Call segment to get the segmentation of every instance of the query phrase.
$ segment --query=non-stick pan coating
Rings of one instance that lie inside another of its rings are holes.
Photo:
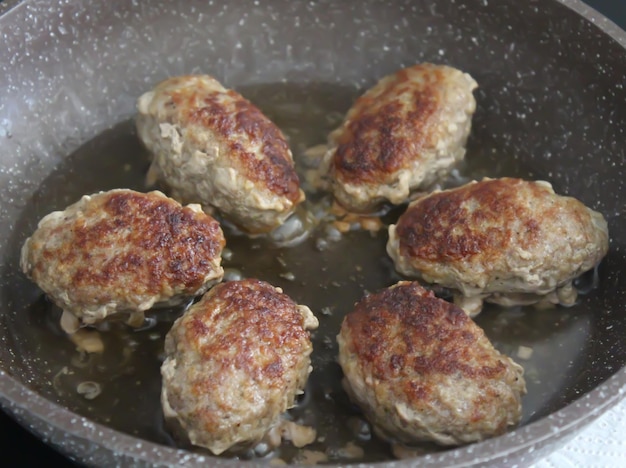
[[[596,285],[592,274],[581,279],[580,287],[589,290],[574,308],[545,311],[489,307],[477,320],[499,348],[514,356],[520,346],[532,347],[533,355],[524,363],[529,389],[521,428],[508,435],[468,447],[419,457],[422,463],[448,464],[519,456],[525,446],[535,446],[530,458],[538,457],[617,400],[617,390],[626,382],[623,307],[626,280],[618,274],[624,269],[623,130],[626,126],[625,51],[620,44],[559,2],[467,1],[449,2],[234,2],[70,3],[24,2],[0,19],[6,49],[0,52],[0,143],[3,239],[0,329],[0,398],[10,412],[73,457],[92,463],[138,460],[156,462],[197,461],[204,456],[167,448],[174,443],[163,428],[158,400],[162,339],[178,310],[161,313],[154,327],[135,333],[117,325],[105,338],[107,349],[103,356],[82,357],[57,327],[58,312],[18,270],[19,248],[40,217],[54,209],[62,209],[83,194],[116,187],[142,188],[148,161],[131,125],[136,97],[163,78],[184,73],[208,72],[256,103],[288,134],[297,161],[306,147],[321,143],[357,95],[379,78],[403,66],[425,61],[450,64],[472,74],[481,86],[476,93],[478,104],[466,160],[450,183],[476,178],[510,175],[551,181],[558,193],[571,195],[603,213],[609,223],[611,246]],[[231,275],[255,276],[270,281],[313,309],[322,324],[314,336],[314,368],[306,398],[293,413],[305,422],[316,424],[327,440],[312,447],[337,456],[350,439],[360,415],[342,392],[334,338],[342,317],[363,293],[385,287],[399,279],[384,251],[386,233],[353,232],[339,238],[322,224],[299,246],[280,249],[268,242],[226,233],[232,258],[225,262]],[[365,461],[391,459],[389,447],[362,434]],[[76,393],[76,386],[86,380],[98,383],[103,392],[91,401]],[[399,213],[396,209],[384,219],[391,223]],[[318,197],[313,195],[308,209],[316,209]]]

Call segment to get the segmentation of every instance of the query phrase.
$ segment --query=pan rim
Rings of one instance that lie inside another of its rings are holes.
[[[424,455],[410,460],[392,460],[380,463],[390,467],[403,465],[408,461],[418,461],[427,465],[452,467],[471,466],[504,459],[529,449],[537,450],[550,441],[558,440],[565,441],[567,437],[599,417],[619,402],[626,391],[626,366],[595,388],[554,413],[502,435],[473,444],[437,453]],[[4,371],[0,369],[0,406],[19,420],[19,412],[26,411],[44,424],[80,440],[84,439],[117,455],[122,455],[138,461],[166,466],[173,466],[184,462],[187,466],[203,466],[209,457],[214,465],[231,466],[238,465],[240,461],[213,457],[209,454],[196,453],[137,438],[91,420],[47,399],[23,385]],[[247,466],[267,466],[262,462],[247,462]],[[589,404],[595,400],[600,400],[600,404]],[[488,450],[493,445],[497,450]],[[74,455],[61,450],[68,456]],[[31,427],[31,431],[40,434]],[[614,391],[607,390],[614,387]]]
[[[558,439],[562,440],[600,416],[624,398],[626,390],[626,365],[591,390],[554,413],[500,436],[471,445],[457,448],[449,451],[421,456],[413,460],[403,460],[383,462],[391,466],[399,466],[411,461],[425,463],[430,466],[463,466],[494,461]],[[27,387],[4,370],[0,369],[0,406],[19,419],[19,412],[26,411],[50,428],[57,429],[78,439],[88,440],[102,448],[143,462],[173,465],[183,463],[193,465],[205,464],[208,455],[195,453],[141,439],[139,444],[137,438],[93,421],[49,400]],[[555,0],[594,25],[626,50],[626,32],[610,20],[580,0]],[[6,0],[0,3],[0,17],[7,15],[15,8],[28,4],[31,0]],[[211,462],[220,466],[232,466],[236,461],[211,457]],[[485,449],[492,446],[497,447],[495,451]],[[49,418],[54,413],[55,419]],[[253,461],[250,466],[257,465]]]

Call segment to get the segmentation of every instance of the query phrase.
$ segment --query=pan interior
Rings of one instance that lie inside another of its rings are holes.
[[[1,78],[10,81],[4,105],[17,116],[39,115],[40,119],[30,127],[25,117],[0,120],[1,155],[9,169],[1,173],[8,206],[2,208],[2,222],[13,227],[3,239],[1,353],[4,369],[29,388],[79,414],[126,433],[161,444],[175,445],[162,424],[159,369],[164,335],[180,310],[160,310],[149,327],[135,332],[115,323],[103,336],[106,351],[101,355],[82,355],[58,328],[59,311],[18,271],[17,262],[22,242],[35,229],[37,221],[51,210],[62,209],[85,194],[122,187],[145,190],[146,153],[138,142],[131,119],[135,98],[159,79],[185,72],[210,72],[255,103],[287,133],[297,162],[306,148],[322,143],[357,95],[383,75],[420,61],[444,62],[471,73],[479,83],[478,104],[465,162],[447,184],[485,177],[511,176],[552,181],[557,193],[572,195],[606,215],[612,240],[609,255],[600,267],[598,285],[590,274],[578,286],[587,291],[576,306],[545,311],[490,306],[476,319],[499,349],[515,358],[520,346],[532,348],[532,357],[522,360],[528,385],[522,424],[536,421],[578,399],[625,365],[626,353],[622,338],[626,330],[622,310],[626,289],[623,224],[623,133],[626,123],[623,77],[624,50],[560,4],[544,2],[540,16],[536,7],[511,1],[486,8],[487,2],[469,1],[432,5],[428,2],[396,2],[391,9],[378,2],[365,2],[348,25],[344,9],[322,2],[298,6],[287,1],[241,9],[221,6],[219,17],[213,6],[191,2],[172,15],[164,1],[142,10],[128,4],[126,28],[115,22],[112,7],[100,5],[92,14],[113,26],[108,32],[79,7],[72,13],[118,55],[103,68],[93,50],[79,49],[73,62],[59,51],[67,69],[56,71],[43,63],[18,63]],[[298,302],[309,305],[321,322],[313,337],[313,370],[305,396],[291,413],[296,420],[316,426],[321,440],[306,448],[325,452],[331,461],[352,461],[362,448],[364,461],[391,459],[389,447],[373,438],[341,389],[335,337],[343,316],[364,293],[385,287],[400,279],[385,253],[386,233],[351,232],[340,237],[323,222],[298,246],[281,248],[263,239],[250,240],[227,229],[227,242],[233,256],[224,262],[230,274],[261,278],[283,289]],[[200,14],[210,15],[210,39],[189,29],[180,35],[180,18],[190,18],[198,26]],[[17,72],[31,76],[39,65],[51,79],[49,87],[25,89]],[[159,46],[146,45],[140,38],[159,28],[173,38]],[[285,446],[275,454],[288,461],[301,460],[302,453]],[[324,196],[310,193],[309,210],[325,204]],[[186,53],[169,61],[178,46],[176,37],[183,37]],[[62,39],[64,26],[54,12],[50,22]],[[95,83],[85,86],[89,67],[100,72]],[[101,393],[83,393],[85,381]],[[395,209],[384,220],[390,224],[400,213]],[[125,46],[118,49],[110,37],[119,37]],[[47,47],[44,39],[27,47]],[[292,18],[303,18],[299,31]],[[319,20],[304,23],[305,15]],[[425,453],[438,449],[424,445]],[[58,76],[69,81],[61,87]]]
[[[337,348],[335,338],[344,315],[362,295],[400,280],[385,252],[386,230],[373,234],[361,230],[341,235],[329,223],[321,222],[307,239],[295,246],[281,247],[266,239],[249,239],[226,227],[227,247],[233,253],[224,263],[228,276],[260,277],[281,288],[298,302],[309,305],[321,322],[314,336],[313,370],[305,396],[289,414],[299,422],[317,427],[319,441],[306,448],[326,453],[332,461],[348,461],[354,457],[368,461],[390,459],[389,447],[373,438],[358,409],[351,405],[341,387],[341,370],[336,362]],[[155,311],[145,328],[135,332],[120,324],[113,324],[109,331],[100,333],[105,342],[105,353],[90,355],[79,351],[58,327],[60,312],[28,281],[22,278],[4,292],[19,312],[10,318],[11,336],[21,337],[13,344],[24,362],[16,373],[34,385],[39,392],[80,414],[124,432],[163,444],[176,445],[163,426],[159,400],[163,337],[182,309]],[[597,323],[593,309],[599,298],[591,274],[582,279],[579,286],[590,291],[575,308],[543,311],[526,308],[503,309],[492,305],[476,319],[499,349],[515,358],[520,346],[533,349],[531,358],[519,361],[524,365],[528,387],[522,424],[541,418],[590,388],[590,382],[607,377],[611,372],[588,379],[582,378],[586,362],[593,350],[589,342]],[[132,121],[122,122],[77,149],[42,183],[19,219],[19,227],[33,226],[40,216],[58,207],[59,200],[72,202],[84,194],[123,186],[146,191],[144,180],[149,160],[136,136]],[[279,83],[240,89],[287,133],[297,161],[303,161],[304,149],[322,142],[356,93],[340,86],[322,85],[299,86]],[[447,187],[484,176],[516,175],[530,179],[533,170],[517,159],[495,159],[472,138],[466,163],[447,181]],[[302,462],[302,453],[287,446],[271,455]],[[328,203],[327,197],[310,192],[307,207],[311,212]],[[393,210],[383,219],[393,222],[402,209]],[[99,394],[84,392],[85,382]],[[425,444],[424,452],[437,450]]]

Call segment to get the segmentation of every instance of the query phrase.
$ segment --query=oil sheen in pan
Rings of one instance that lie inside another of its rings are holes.
[[[387,286],[400,280],[385,252],[386,229],[377,232],[353,231],[342,235],[323,221],[314,226],[306,239],[292,247],[280,247],[265,239],[249,239],[226,228],[228,254],[223,262],[229,276],[257,277],[280,287],[299,303],[307,304],[320,320],[320,328],[313,333],[313,369],[305,394],[289,415],[293,420],[317,428],[318,441],[298,451],[287,443],[274,452],[252,451],[245,457],[279,457],[286,461],[314,461],[306,456],[322,455],[326,460],[336,462],[389,460],[392,456],[389,446],[377,440],[341,388],[341,371],[336,361],[337,348],[335,339],[343,317],[364,294]],[[81,353],[57,326],[61,311],[50,303],[33,284],[23,277],[9,293],[16,312],[8,318],[15,342],[10,344],[22,356],[16,374],[32,388],[73,411],[118,430],[161,444],[176,445],[163,426],[159,399],[163,338],[182,308],[155,311],[143,329],[135,330],[113,322],[100,335],[104,343],[104,353],[92,354]],[[489,304],[477,320],[497,347],[524,365],[529,393],[523,400],[523,424],[542,417],[563,405],[562,389],[571,387],[580,368],[579,357],[593,320],[584,307],[543,311],[526,308],[502,309]],[[133,121],[124,121],[83,145],[47,178],[29,202],[15,228],[25,236],[33,231],[39,219],[52,210],[64,208],[84,194],[121,187],[145,190],[144,178],[148,165],[147,155],[136,138]],[[309,85],[272,84],[239,89],[281,127],[288,137],[303,181],[305,177],[304,150],[325,142],[326,136],[337,124],[357,94],[356,89],[331,85]],[[471,135],[465,162],[445,185],[457,185],[469,179],[507,175],[540,179],[516,159],[497,154]],[[318,213],[329,203],[323,194],[309,192],[305,208]],[[386,214],[385,223],[395,222],[403,207]],[[422,451],[442,450],[425,444]],[[22,238],[11,247],[19,251]]]

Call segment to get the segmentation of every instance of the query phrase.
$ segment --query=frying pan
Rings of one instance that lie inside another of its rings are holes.
[[[134,331],[114,325],[103,336],[106,351],[99,356],[81,354],[57,326],[59,312],[18,270],[19,248],[43,215],[72,203],[83,194],[116,187],[142,188],[147,159],[131,124],[136,97],[167,76],[208,72],[258,105],[287,133],[297,160],[306,148],[321,143],[357,95],[379,78],[399,68],[424,61],[450,64],[470,73],[478,82],[476,113],[466,159],[456,175],[458,180],[509,175],[550,181],[558,193],[575,196],[607,217],[611,239],[610,251],[597,272],[581,278],[582,300],[573,308],[548,310],[488,308],[476,319],[499,349],[514,356],[520,346],[533,348],[533,355],[524,361],[528,384],[521,427],[502,436],[461,448],[441,450],[426,446],[413,460],[394,463],[433,466],[528,463],[548,453],[620,400],[626,381],[626,359],[624,310],[626,247],[623,182],[626,178],[624,159],[626,34],[576,0],[457,0],[453,2],[411,1],[295,1],[213,2],[164,0],[155,2],[2,2],[0,24],[4,47],[0,51],[0,214],[2,259],[0,293],[0,404],[13,418],[72,459],[91,465],[233,464],[233,459],[211,458],[205,452],[177,447],[163,427],[158,401],[162,338],[179,310],[162,310],[144,330]],[[355,435],[350,431],[360,415],[341,392],[334,340],[342,316],[360,296],[399,280],[384,252],[386,233],[351,232],[342,236],[321,225],[296,247],[282,248],[265,239],[251,240],[231,232],[226,234],[233,256],[225,263],[231,275],[256,276],[280,286],[299,302],[310,305],[322,324],[313,337],[315,352],[307,396],[294,411],[296,417],[317,425],[327,441],[312,447],[330,453],[332,463],[354,462],[340,450]],[[366,462],[391,461],[389,447],[375,439],[357,441]],[[76,391],[85,382],[98,391],[88,393]],[[283,457],[298,456],[286,448]],[[316,209],[314,194],[309,209]]]

